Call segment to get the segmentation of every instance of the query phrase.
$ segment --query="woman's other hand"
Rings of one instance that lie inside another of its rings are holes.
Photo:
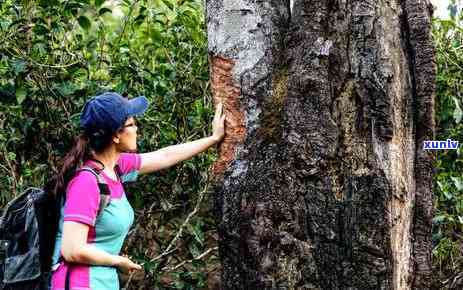
[[[214,118],[212,123],[213,133],[212,137],[218,142],[223,139],[223,138],[225,134],[225,125],[224,123],[225,119],[225,115],[223,112],[223,104],[224,103],[220,102],[217,107],[216,109]]]
[[[123,273],[130,273],[136,270],[140,270],[142,269],[141,265],[135,263],[128,258],[124,256],[116,256],[114,266],[115,266],[120,269]]]

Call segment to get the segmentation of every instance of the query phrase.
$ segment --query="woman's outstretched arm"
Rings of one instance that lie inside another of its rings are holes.
[[[223,138],[225,133],[224,128],[225,114],[222,115],[222,110],[223,106],[220,102],[216,110],[212,125],[213,129],[213,134],[211,136],[185,143],[169,146],[152,152],[140,154],[141,160],[140,174],[153,172],[158,170],[167,168],[180,162],[191,158],[207,149],[211,146],[217,143]]]

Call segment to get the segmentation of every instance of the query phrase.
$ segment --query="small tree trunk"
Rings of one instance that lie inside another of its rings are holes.
[[[219,220],[220,252],[223,265],[222,282],[224,289],[388,289],[429,289],[431,265],[432,169],[433,154],[422,150],[423,142],[434,137],[433,107],[435,74],[434,52],[430,32],[431,7],[427,1],[409,0],[397,1],[373,0],[343,1],[339,0],[297,1],[290,8],[290,1],[210,0],[206,3],[212,85],[215,102],[221,100],[225,103],[227,134],[220,148],[220,158],[214,166],[216,199]]]

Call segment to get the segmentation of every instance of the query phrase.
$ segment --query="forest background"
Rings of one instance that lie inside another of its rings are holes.
[[[139,121],[139,152],[156,150],[166,146],[190,141],[209,135],[213,113],[207,53],[207,40],[202,0],[48,0],[26,1],[0,0],[0,207],[29,186],[42,186],[57,168],[58,161],[69,150],[78,131],[79,115],[82,106],[89,97],[108,90],[115,91],[129,97],[144,95],[152,102],[149,110]],[[124,251],[144,266],[144,271],[132,277],[121,277],[124,286],[130,289],[213,289],[219,282],[220,263],[218,259],[216,226],[214,218],[213,194],[209,187],[209,168],[217,157],[213,147],[206,152],[173,167],[141,178],[129,188],[131,202],[136,212],[136,221],[124,246]],[[463,150],[461,145],[458,150],[439,151],[435,169],[433,239],[434,286],[440,289],[463,269]],[[450,1],[448,9],[439,6],[439,17],[433,19],[433,33],[436,46],[438,67],[436,107],[437,139],[442,140],[449,138],[463,142],[463,16],[457,3]],[[451,15],[443,19],[443,10]]]

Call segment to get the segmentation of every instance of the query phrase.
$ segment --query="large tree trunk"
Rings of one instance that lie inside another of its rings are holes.
[[[296,1],[290,8],[290,0],[207,0],[207,17],[212,85],[215,102],[225,102],[227,134],[220,148],[220,158],[214,166],[216,198],[219,222],[220,252],[223,265],[222,282],[224,289],[429,289],[431,275],[432,153],[422,150],[423,142],[434,137],[433,109],[435,73],[434,53],[430,31],[430,6],[427,0],[388,1],[384,0],[340,0]]]

